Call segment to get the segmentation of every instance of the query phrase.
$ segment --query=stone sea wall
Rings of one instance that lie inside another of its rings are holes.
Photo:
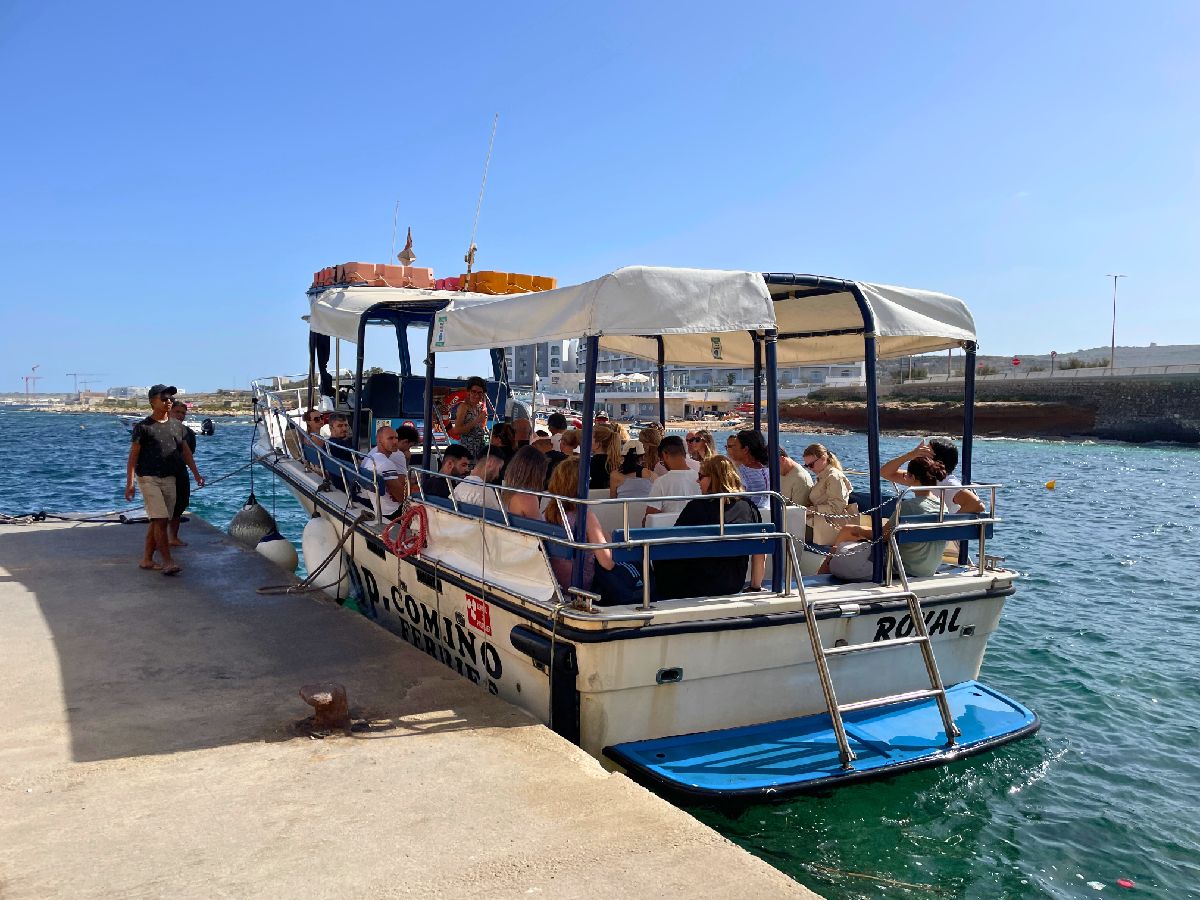
[[[1192,375],[1025,379],[1008,381],[982,381],[977,384],[976,433],[1019,436],[1086,437],[1138,442],[1167,441],[1200,444],[1200,376]],[[962,382],[921,382],[892,386],[881,408],[881,427],[891,430],[962,430]],[[796,403],[785,417],[854,429],[865,428],[865,408],[853,398]]]

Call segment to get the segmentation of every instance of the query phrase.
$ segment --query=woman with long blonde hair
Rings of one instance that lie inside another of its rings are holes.
[[[564,498],[561,502],[551,501],[545,509],[544,520],[553,524],[562,525],[573,533],[576,519],[579,473],[579,464],[577,459],[568,458],[555,467],[550,478],[548,492]],[[614,565],[611,551],[606,549],[584,551],[584,569],[583,588],[591,590],[597,562],[604,570],[611,570]],[[564,590],[571,586],[573,562],[570,558],[550,557],[551,567],[559,584]],[[608,539],[595,515],[588,510],[585,537],[587,543],[606,543]],[[560,512],[560,506],[566,514],[565,522]]]
[[[644,450],[644,467],[654,472],[659,462],[659,446],[663,433],[657,425],[653,425],[640,429],[638,439]]]
[[[660,561],[654,565],[658,594],[664,598],[732,595],[742,591],[750,557],[734,557]],[[758,509],[746,496],[718,497],[704,496],[688,502],[675,523],[676,527],[701,525],[757,523],[761,521]],[[700,465],[699,483],[704,495],[741,493],[744,489],[737,466],[725,456],[715,455],[706,458]],[[765,556],[756,555],[754,559],[757,578],[752,570],[750,589],[760,589],[762,576],[765,569]]]
[[[599,423],[593,426],[592,437],[592,462],[589,489],[609,489],[611,473],[619,470],[622,460],[622,441],[618,429],[607,424]]]
[[[837,457],[822,444],[814,443],[805,448],[802,455],[804,467],[812,472],[815,480],[809,492],[807,517],[809,526],[813,529],[813,542],[823,545],[832,544],[843,525],[858,524],[853,520],[857,513],[857,507],[848,501],[852,487]]]

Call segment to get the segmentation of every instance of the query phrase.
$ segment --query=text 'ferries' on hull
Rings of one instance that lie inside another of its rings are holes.
[[[964,303],[944,294],[806,275],[631,267],[580,285],[507,294],[322,282],[309,290],[309,374],[257,381],[257,458],[283,480],[313,517],[304,531],[305,564],[321,586],[467,679],[529,712],[607,764],[665,790],[710,797],[772,797],[954,760],[1032,733],[1039,723],[1029,710],[975,680],[1016,575],[985,552],[997,519],[997,484],[971,484],[975,325]],[[706,496],[620,497],[588,486],[606,467],[594,417],[598,352],[604,348],[657,361],[660,419],[665,420],[662,369],[667,363],[755,368],[754,430],[765,432],[766,471],[759,490],[729,490],[700,480]],[[845,515],[823,517],[786,501],[780,490],[777,366],[866,359],[869,472]],[[966,396],[960,472],[962,485],[983,500],[980,512],[952,512],[944,501],[913,515],[908,500],[941,496],[938,486],[883,490],[875,382],[876,360],[949,348],[966,351]],[[510,394],[502,347],[579,338],[586,360],[579,455],[562,458],[547,489],[545,459],[518,450],[501,486],[482,483],[493,474],[486,428],[504,418]],[[870,551],[866,568],[852,581],[815,573],[828,548],[812,542],[815,521],[862,528]],[[473,380],[442,375],[456,352],[491,350],[492,373]],[[681,566],[693,574],[719,570],[703,597],[666,588]],[[411,447],[407,476],[372,447],[398,438],[383,427],[396,428]],[[307,421],[310,408],[345,415],[332,439]],[[946,551],[920,572],[906,562],[917,545]],[[384,346],[397,357],[392,371],[364,368],[369,346],[372,360]],[[737,518],[738,497],[752,500],[757,516]],[[471,479],[469,454],[485,456]],[[646,516],[647,506],[676,509]]]

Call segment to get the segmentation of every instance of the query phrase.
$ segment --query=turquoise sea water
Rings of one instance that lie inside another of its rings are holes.
[[[1024,575],[989,646],[981,679],[1033,708],[1042,717],[1042,731],[1031,739],[946,767],[778,804],[735,809],[692,808],[695,814],[731,839],[828,897],[1200,897],[1200,675],[1200,602],[1193,585],[1199,572],[1200,452],[1194,448],[988,440],[976,444],[975,478],[1005,483],[998,510],[1005,521],[988,547]],[[0,410],[0,513],[128,509],[122,497],[128,434],[113,417]],[[216,436],[199,439],[197,460],[206,478],[220,475],[246,463],[252,427],[218,420]],[[194,494],[194,511],[220,526],[226,525],[250,492],[248,471]],[[274,511],[284,533],[296,541],[306,518],[299,505],[260,468],[254,484],[259,501]],[[866,452],[863,435],[820,436],[849,468],[864,468]],[[883,453],[890,456],[915,444],[916,438],[884,438]],[[784,444],[798,452],[810,439],[788,434]]]

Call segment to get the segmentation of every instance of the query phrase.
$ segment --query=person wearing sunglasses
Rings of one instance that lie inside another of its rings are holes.
[[[325,442],[321,435],[321,429],[325,422],[325,414],[315,409],[309,409],[304,413],[303,420],[305,427],[306,434],[309,440],[319,448],[324,448]]]

